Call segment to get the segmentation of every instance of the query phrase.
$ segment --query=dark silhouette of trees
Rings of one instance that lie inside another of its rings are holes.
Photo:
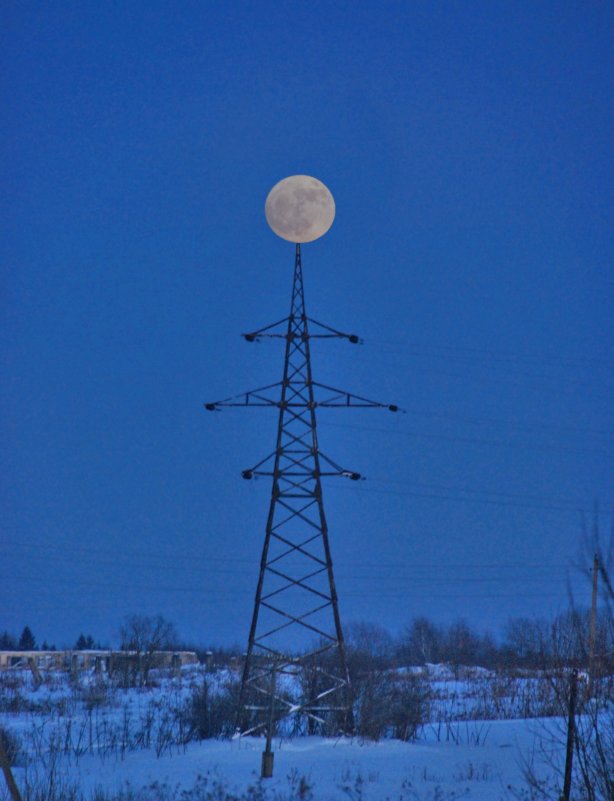
[[[444,652],[446,653],[446,661],[451,662],[456,672],[461,665],[473,665],[477,663],[477,658],[479,650],[479,637],[470,627],[464,619],[459,619],[448,628],[445,640]]]
[[[136,673],[141,684],[147,684],[149,672],[157,663],[156,652],[174,649],[179,639],[174,625],[161,615],[153,617],[135,614],[126,618],[120,629],[121,646],[122,650],[135,651],[137,656]]]
[[[120,629],[121,646],[122,650],[133,650],[139,652],[149,653],[158,650],[169,650],[174,648],[179,639],[173,624],[160,615],[153,617],[135,614],[126,618]]]
[[[504,640],[501,650],[502,661],[504,665],[512,667],[519,667],[536,668],[542,666],[544,658],[544,645],[548,639],[549,626],[545,621],[522,617],[508,619],[504,632]]]
[[[392,636],[385,628],[376,624],[364,622],[353,622],[346,627],[345,634],[348,661],[350,665],[350,671],[353,665],[355,670],[363,670],[377,668],[385,668],[391,666],[394,659],[395,644]]]
[[[443,652],[444,634],[441,629],[426,617],[421,616],[414,619],[406,628],[402,636],[399,648],[399,656],[404,664],[422,665],[441,661]]]
[[[14,637],[7,632],[9,631],[4,631],[0,636],[0,650],[16,650],[16,641]]]
[[[19,650],[28,651],[36,649],[36,643],[35,638],[30,628],[26,625],[23,630],[19,640],[18,645]]]
[[[81,632],[74,646],[74,650],[88,650],[96,648],[93,637],[90,635],[86,636]]]

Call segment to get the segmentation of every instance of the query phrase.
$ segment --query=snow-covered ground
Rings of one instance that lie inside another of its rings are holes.
[[[388,801],[461,798],[473,801],[493,801],[512,798],[510,787],[523,788],[522,759],[533,750],[536,733],[534,721],[495,721],[491,725],[484,745],[440,743],[433,738],[411,743],[387,740],[376,743],[345,739],[336,740],[308,737],[274,742],[275,758],[274,778],[262,782],[272,797],[280,797],[294,789],[296,798],[300,777],[304,777],[316,801]],[[240,741],[207,741],[189,744],[185,751],[157,760],[151,752],[143,751],[127,754],[123,761],[114,760],[101,765],[96,756],[81,759],[77,771],[82,787],[92,791],[98,787],[115,788],[128,782],[136,788],[156,782],[165,782],[179,794],[179,790],[193,788],[199,775],[208,775],[212,784],[219,777],[230,792],[238,795],[257,785],[263,740],[248,738]]]
[[[546,719],[513,717],[517,707],[526,705],[525,695],[534,697],[531,680],[512,682],[478,670],[457,678],[433,666],[428,675],[432,696],[431,721],[420,728],[416,742],[383,739],[376,743],[359,739],[306,737],[274,740],[275,766],[273,779],[259,781],[263,738],[188,740],[177,727],[178,714],[205,676],[200,668],[185,670],[180,680],[162,676],[156,689],[101,687],[99,678],[84,676],[75,684],[64,674],[52,675],[36,690],[28,672],[0,676],[0,725],[17,735],[23,748],[13,772],[20,786],[25,787],[26,773],[41,780],[53,770],[59,783],[75,784],[88,800],[100,789],[108,793],[157,785],[146,797],[162,801],[182,798],[182,792],[196,789],[190,800],[286,801],[448,801],[461,798],[470,801],[505,801],[521,797],[526,785],[522,767],[532,759],[539,775],[560,787],[560,776],[543,759],[543,745],[559,765],[563,759],[563,722],[555,718]],[[206,676],[212,687],[229,678],[222,672]],[[480,719],[479,712],[487,713],[488,720]]]

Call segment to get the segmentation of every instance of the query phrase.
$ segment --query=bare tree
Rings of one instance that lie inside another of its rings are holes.
[[[456,679],[458,678],[460,665],[473,665],[477,662],[476,658],[479,652],[480,644],[480,638],[470,627],[464,619],[459,619],[448,628],[445,640],[445,651],[447,659],[452,663]]]
[[[582,560],[579,565],[581,572],[592,581],[592,566],[596,554],[601,588],[595,643],[598,669],[588,682],[590,625],[588,612],[577,608],[570,592],[570,611],[557,617],[552,625],[548,641],[543,645],[545,676],[550,682],[558,702],[558,727],[554,721],[542,731],[540,738],[543,754],[555,762],[550,764],[562,778],[563,766],[559,755],[563,753],[567,732],[564,722],[569,701],[569,676],[571,667],[579,668],[582,680],[578,689],[573,747],[572,797],[578,801],[612,801],[614,797],[614,656],[613,580],[612,537],[607,548],[602,544],[595,514],[595,522],[589,535],[585,529],[582,544]],[[546,787],[529,764],[525,769],[532,799],[551,799],[553,787]],[[557,741],[557,748],[551,749],[551,741]]]
[[[376,624],[365,622],[352,622],[346,628],[346,641],[348,653],[354,665],[362,669],[368,666],[382,668],[391,666],[395,650],[393,638],[387,629]]]
[[[123,650],[135,651],[137,658],[137,672],[141,683],[147,684],[149,672],[156,663],[156,652],[172,649],[178,640],[178,636],[174,625],[161,615],[153,617],[134,614],[127,617],[120,629],[121,646]]]
[[[414,619],[406,628],[401,640],[400,651],[401,657],[406,664],[418,664],[435,663],[441,660],[443,636],[442,630],[426,617],[421,616]]]
[[[387,630],[380,626],[367,623],[354,623],[347,628],[348,663],[354,697],[354,717],[356,733],[362,737],[377,740],[386,735],[405,740],[409,740],[415,737],[419,728],[425,721],[428,707],[429,689],[422,676],[409,672],[395,670],[395,642]]]
[[[516,617],[508,620],[504,633],[504,644],[502,650],[502,654],[505,662],[508,666],[537,668],[542,666],[544,653],[543,652],[544,644],[548,639],[548,626],[547,621],[522,617]]]

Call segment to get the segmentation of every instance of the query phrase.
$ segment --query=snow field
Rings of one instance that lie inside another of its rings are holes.
[[[27,776],[46,777],[54,770],[59,784],[75,785],[86,801],[103,792],[110,798],[143,788],[151,788],[142,798],[163,801],[181,799],[203,801],[231,798],[246,801],[447,801],[461,798],[470,801],[511,801],[524,787],[523,765],[547,738],[556,761],[562,758],[564,742],[550,736],[561,720],[519,717],[548,707],[549,701],[539,677],[505,678],[483,670],[465,670],[453,674],[444,666],[429,666],[423,673],[430,687],[429,722],[422,726],[414,743],[384,738],[378,742],[344,738],[300,737],[274,740],[275,762],[274,778],[260,782],[259,777],[263,738],[196,740],[181,720],[193,694],[207,681],[211,694],[219,693],[233,676],[227,669],[208,674],[202,667],[188,667],[178,680],[162,673],[154,676],[156,687],[123,688],[90,674],[82,674],[76,682],[63,673],[48,674],[43,685],[35,690],[29,672],[13,671],[0,676],[0,725],[17,735],[22,747],[14,771],[17,782],[24,788]],[[541,776],[550,782],[559,780],[540,755],[536,765]],[[214,786],[218,794],[205,794]]]

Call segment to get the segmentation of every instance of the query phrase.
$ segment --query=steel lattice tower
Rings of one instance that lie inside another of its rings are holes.
[[[290,316],[244,336],[249,343],[265,338],[285,339],[285,355],[282,381],[204,406],[211,411],[224,407],[275,407],[279,409],[276,448],[271,454],[241,475],[246,479],[262,476],[272,477],[272,491],[242,679],[236,730],[243,735],[271,731],[282,717],[294,716],[293,731],[328,733],[348,732],[352,729],[351,690],[322,494],[322,476],[340,476],[359,481],[361,474],[343,469],[320,451],[316,426],[316,408],[345,407],[381,407],[397,412],[397,406],[383,404],[313,381],[309,340],[316,338],[344,338],[355,344],[361,340],[320,323],[306,316],[300,244],[296,247]]]

